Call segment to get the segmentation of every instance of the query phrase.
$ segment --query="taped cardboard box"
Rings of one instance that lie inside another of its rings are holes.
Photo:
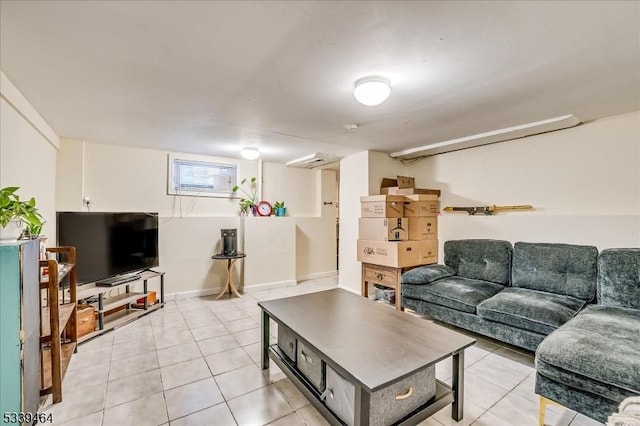
[[[438,239],[433,240],[415,241],[387,241],[357,240],[357,260],[363,262],[378,265],[400,268],[437,263],[438,259]]]
[[[402,218],[404,215],[405,196],[393,196],[377,195],[375,196],[365,196],[361,197],[361,217],[372,218]]]
[[[397,186],[400,188],[414,188],[415,184],[415,177],[397,176]]]
[[[387,195],[388,193],[387,188],[392,187],[398,188],[398,186],[397,179],[387,178],[383,178],[380,187],[380,194],[383,195]]]
[[[359,231],[358,238],[365,240],[394,241],[408,240],[408,218],[359,218]]]
[[[422,240],[437,239],[438,226],[437,228],[438,219],[436,215],[429,217],[413,217],[407,218],[408,224],[408,240]]]
[[[442,192],[438,189],[416,188],[408,188],[390,187],[386,187],[381,189],[381,194],[392,195],[410,195],[419,194],[430,195],[433,200],[437,200]]]
[[[418,194],[414,195],[409,195],[405,196],[404,217],[425,217],[436,216],[439,212],[439,202],[433,200],[433,195]]]
[[[402,192],[396,192],[401,189],[404,190],[409,190],[414,188],[415,184],[415,178],[411,177],[401,176],[397,176],[397,179],[387,178],[383,178],[380,187],[380,195],[406,195]],[[407,192],[409,195],[415,192]]]

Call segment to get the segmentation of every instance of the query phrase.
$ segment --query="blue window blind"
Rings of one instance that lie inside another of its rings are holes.
[[[227,195],[232,194],[232,188],[236,185],[237,179],[237,165],[221,164],[172,158],[172,184],[170,193],[178,194],[183,193],[189,193],[189,195],[217,195],[222,194]]]

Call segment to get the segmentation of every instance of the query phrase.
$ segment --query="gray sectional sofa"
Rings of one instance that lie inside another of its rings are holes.
[[[561,244],[517,243],[513,249],[510,242],[497,240],[460,240],[444,242],[445,265],[427,266],[413,269],[402,275],[402,305],[436,319],[533,351],[547,335],[572,318],[589,302],[595,298],[598,254],[596,247]]]
[[[600,421],[605,421],[625,397],[640,394],[640,249],[608,249],[599,254],[594,246],[516,242],[512,249],[510,242],[495,240],[460,240],[444,242],[445,264],[420,267],[405,273],[402,278],[402,302],[403,306],[445,322],[536,352],[536,393]]]
[[[536,393],[602,422],[606,421],[608,415],[615,412],[623,399],[630,396],[640,395],[640,249],[608,249],[601,252],[598,261],[597,304],[589,305],[573,319],[548,336],[538,347],[536,353]]]

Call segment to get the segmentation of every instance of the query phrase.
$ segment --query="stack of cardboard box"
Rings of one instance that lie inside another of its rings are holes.
[[[397,181],[385,178],[381,192],[401,190],[407,195],[381,195],[361,197],[361,218],[359,219],[358,260],[369,264],[400,268],[410,267],[438,262],[437,218],[439,210],[439,190],[423,189],[414,188],[414,179],[399,176],[397,180],[399,186],[395,187],[387,185]]]

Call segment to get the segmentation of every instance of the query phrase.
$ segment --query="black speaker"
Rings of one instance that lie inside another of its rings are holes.
[[[223,245],[222,254],[226,256],[233,256],[237,255],[237,229],[221,229],[221,237]]]

